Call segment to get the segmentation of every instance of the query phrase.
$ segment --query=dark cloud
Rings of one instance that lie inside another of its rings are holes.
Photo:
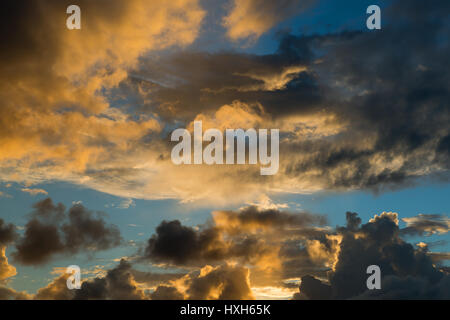
[[[117,267],[108,271],[105,277],[87,281],[82,284],[81,289],[76,291],[74,299],[91,300],[99,300],[97,299],[106,300],[140,300],[146,298],[144,291],[138,288],[131,271],[132,269],[131,264],[125,260],[123,258]]]
[[[311,62],[314,57],[309,42],[315,40],[311,38],[296,40],[283,40],[277,53],[262,56],[256,55],[245,55],[238,53],[220,53],[214,54],[198,52],[188,52],[155,58],[142,58],[141,66],[139,70],[135,72],[128,83],[122,83],[123,88],[129,96],[135,90],[137,103],[145,109],[155,110],[168,121],[180,119],[189,120],[193,119],[198,113],[214,111],[225,104],[229,104],[236,100],[248,103],[260,102],[271,116],[277,117],[288,113],[309,114],[321,108],[322,95],[313,74],[309,72],[293,72],[293,80],[286,87],[281,86],[280,90],[268,89],[263,79],[272,79],[277,77],[285,71],[297,66],[303,66]]]
[[[12,224],[6,224],[3,219],[0,218],[0,247],[6,246],[7,245],[14,241],[18,236],[17,232],[16,231],[16,227]]]
[[[38,300],[69,300],[73,299],[74,294],[74,290],[69,290],[67,286],[67,281],[70,274],[63,274],[51,281],[46,287],[40,288],[34,296],[33,299]]]
[[[181,225],[180,221],[177,220],[173,221],[164,221],[156,228],[156,234],[151,237],[145,250],[145,255],[157,261],[165,261],[176,264],[184,264],[194,261],[207,259],[211,260],[215,259],[220,260],[224,257],[226,248],[220,237],[218,230],[213,228],[200,231]]]
[[[0,300],[26,300],[30,298],[30,297],[31,296],[24,292],[18,292],[10,288],[6,287],[0,286]]]
[[[347,213],[347,227],[338,228],[338,232],[342,235],[337,263],[332,271],[328,275],[329,284],[307,277],[302,278],[301,294],[313,299],[325,299],[330,297],[336,299],[374,298],[385,299],[448,299],[450,292],[449,277],[434,266],[432,259],[424,247],[416,249],[410,244],[404,241],[400,237],[397,214],[393,213],[383,213],[379,216],[375,216],[370,222],[359,226],[360,220],[354,213]],[[368,290],[366,286],[367,275],[366,270],[369,265],[378,265],[381,270],[381,290]],[[304,285],[303,280],[307,281]]]
[[[236,227],[240,231],[247,229],[270,228],[276,229],[288,226],[292,228],[308,228],[314,225],[324,226],[326,222],[325,216],[321,215],[316,215],[305,212],[299,212],[295,214],[288,212],[273,209],[261,210],[257,207],[253,206],[248,206],[237,212],[235,211],[218,211],[213,213],[215,223],[222,228],[226,228],[228,232],[233,232],[233,227]]]
[[[178,220],[170,221],[163,221],[156,229],[156,233],[148,241],[144,255],[153,261],[179,265],[199,265],[219,263],[227,259],[236,258],[248,262],[254,262],[279,250],[272,242],[270,235],[280,234],[281,243],[285,237],[304,237],[322,234],[314,226],[324,224],[325,218],[319,215],[315,216],[306,212],[292,213],[275,210],[260,210],[252,206],[236,211],[220,211],[214,212],[212,221],[204,225],[193,227],[183,226]]]
[[[137,287],[131,272],[132,270],[131,264],[122,259],[118,265],[112,269],[108,270],[105,277],[90,279],[82,283],[81,289],[77,290],[69,290],[67,287],[68,274],[63,274],[55,279],[45,287],[38,290],[34,298],[37,300],[121,300],[136,300],[145,299],[145,293]]]
[[[375,216],[367,223],[363,224],[357,213],[346,212],[347,225],[342,227],[308,230],[316,223],[321,221],[321,216],[314,219],[306,213],[296,214],[273,210],[254,212],[255,208],[249,207],[236,211],[216,212],[207,224],[196,227],[183,226],[179,221],[162,222],[148,242],[146,257],[154,261],[191,269],[189,273],[147,272],[133,269],[131,263],[123,259],[116,267],[107,271],[105,276],[84,281],[80,290],[68,290],[66,283],[68,275],[64,274],[56,278],[47,286],[38,290],[35,299],[172,299],[253,299],[252,287],[262,287],[293,288],[294,282],[287,281],[301,278],[300,292],[294,294],[293,299],[449,299],[448,267],[440,264],[449,257],[445,252],[430,252],[427,244],[421,242],[415,247],[403,240],[397,213],[387,212]],[[374,264],[381,267],[382,290],[369,291],[366,286],[367,267]],[[14,290],[4,289],[0,293],[8,299],[27,297],[19,294],[15,295]],[[188,250],[191,245],[200,252]],[[56,208],[53,204],[48,203],[48,208]],[[30,214],[36,220],[37,212]]]
[[[16,246],[17,251],[13,252],[13,256],[15,260],[23,264],[30,265],[46,263],[56,254],[73,254],[77,253],[81,250],[86,250],[91,251],[108,249],[117,246],[121,243],[121,238],[119,230],[115,225],[108,225],[103,219],[102,214],[93,212],[78,204],[73,206],[65,214],[65,207],[61,204],[55,205],[52,200],[49,198],[35,204],[29,220],[25,227],[25,234],[18,242]]]
[[[319,280],[311,276],[304,276],[301,283],[300,288],[300,293],[307,296],[310,299],[315,300],[317,299],[326,300],[330,299],[332,294],[331,287],[328,285],[323,283]]]
[[[166,286],[164,285],[160,285],[162,286],[158,286],[156,290],[150,294],[150,298],[153,300],[184,300],[184,298],[183,294],[178,291],[175,287]]]
[[[184,273],[167,273],[147,272],[134,269],[131,269],[131,272],[136,282],[143,283],[148,286],[153,286],[182,278],[186,274]]]

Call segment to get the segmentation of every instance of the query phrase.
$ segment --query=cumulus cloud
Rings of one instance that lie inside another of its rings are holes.
[[[249,271],[247,268],[239,266],[231,266],[226,264],[214,267],[207,265],[202,268],[198,271],[192,272],[180,279],[174,282],[170,285],[164,285],[158,286],[156,290],[151,295],[152,299],[161,299],[178,300],[182,299],[197,300],[239,300],[244,299],[246,300],[254,298],[250,287]]]
[[[206,266],[197,271],[171,278],[162,276],[160,284],[150,291],[142,289],[148,284],[149,274],[145,275],[146,279],[135,277],[136,272],[130,263],[122,259],[117,266],[107,271],[105,276],[84,281],[80,290],[68,290],[66,283],[68,275],[63,274],[56,278],[45,287],[39,289],[33,298],[39,300],[133,300],[152,299],[156,300],[211,299],[233,300],[238,299],[252,299],[253,297],[249,284],[249,270],[244,267],[223,265],[215,267]],[[152,282],[157,278],[152,273]]]
[[[87,280],[82,283],[81,289],[77,290],[68,290],[66,282],[69,274],[63,274],[56,278],[44,288],[39,289],[34,298],[38,300],[71,300],[75,299],[80,300],[139,300],[145,298],[144,292],[137,287],[131,272],[131,265],[125,260],[121,260],[119,264],[114,268],[108,270],[105,276]]]
[[[16,231],[16,227],[12,224],[6,224],[4,220],[0,218],[0,246],[5,246],[9,244],[15,240],[18,236],[17,232]]]
[[[360,225],[361,221],[355,213],[347,212],[347,227],[337,228],[338,233],[342,235],[339,252],[335,266],[328,274],[328,284],[313,277],[303,277],[300,292],[294,298],[328,299],[448,299],[450,295],[449,276],[436,267],[426,248],[422,246],[417,249],[400,238],[401,231],[398,226],[398,216],[394,213],[384,213],[371,219],[368,223]],[[367,275],[366,270],[369,265],[378,265],[381,270],[381,290],[368,290],[366,286]]]
[[[85,279],[80,290],[68,290],[66,283],[69,274],[62,273],[33,296],[16,293],[13,289],[2,287],[4,297],[9,299],[20,298],[49,299],[164,299],[251,299],[260,297],[306,299],[449,299],[448,268],[442,262],[448,259],[448,252],[430,252],[428,244],[420,243],[415,247],[403,240],[398,214],[393,212],[382,212],[363,224],[357,213],[346,212],[347,226],[332,228],[323,226],[324,218],[303,212],[297,213],[248,207],[236,211],[222,211],[214,212],[211,220],[205,224],[194,227],[183,226],[179,221],[163,221],[156,229],[156,233],[150,238],[144,251],[144,259],[132,259],[133,263],[138,263],[140,270],[134,268],[131,262],[123,259],[112,269],[95,271],[96,278]],[[367,275],[366,270],[372,263],[381,267],[382,290],[369,291],[366,286]],[[64,221],[65,208],[52,205],[52,210],[60,213],[48,214],[49,204],[37,203],[34,215],[40,215],[42,219],[48,219]],[[142,271],[142,266],[149,262],[154,262],[149,271]],[[297,293],[293,292],[300,282],[300,289]],[[167,267],[178,271],[169,273]]]
[[[0,286],[0,300],[27,300],[31,298],[32,296],[25,292],[19,292],[7,287]]]
[[[220,264],[224,261],[231,261],[236,260],[259,266],[264,269],[278,269],[280,262],[278,256],[280,246],[288,239],[295,239],[299,240],[308,236],[321,235],[322,231],[316,226],[323,225],[325,221],[324,217],[310,214],[305,212],[292,213],[275,210],[261,210],[255,207],[247,207],[237,211],[221,211],[213,212],[213,218],[211,222],[196,228],[182,225],[179,220],[169,221],[164,221],[156,228],[156,232],[148,241],[144,255],[153,261],[182,266],[201,266],[207,264]],[[274,236],[279,237],[278,240],[273,240]]]
[[[25,226],[24,236],[16,243],[16,251],[12,253],[13,258],[20,263],[28,265],[42,264],[47,262],[57,254],[74,254],[82,250],[94,251],[99,250],[105,250],[116,246],[120,244],[122,239],[118,228],[114,225],[108,225],[104,220],[101,213],[95,213],[78,204],[73,205],[67,212],[65,206],[60,203],[55,205],[50,198],[34,203],[34,211],[30,214],[30,219]]]
[[[17,274],[16,269],[16,268],[8,263],[8,259],[6,256],[6,247],[0,247],[0,282]]]
[[[11,224],[7,224],[0,218],[0,282],[15,275],[16,275],[16,268],[8,263],[8,259],[6,256],[6,246],[13,242],[18,237],[15,226]],[[6,291],[2,294],[6,295]]]

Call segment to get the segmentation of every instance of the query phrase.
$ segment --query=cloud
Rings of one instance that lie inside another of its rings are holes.
[[[46,1],[45,16],[35,0],[26,4],[21,1],[11,4],[3,23],[15,32],[2,41],[9,48],[2,51],[2,100],[7,102],[0,118],[4,120],[0,180],[20,182],[66,181],[128,199],[178,199],[182,201],[223,205],[257,201],[262,196],[282,192],[304,193],[325,190],[371,190],[375,192],[406,186],[425,177],[448,179],[449,133],[447,123],[448,79],[445,67],[448,53],[446,20],[447,2],[440,0],[433,7],[425,6],[419,1],[400,1],[393,3],[384,10],[386,32],[349,32],[304,36],[285,35],[280,37],[278,49],[274,53],[261,55],[235,52],[161,51],[174,44],[188,45],[197,37],[204,12],[195,0],[186,0],[164,5],[159,1],[149,2],[135,0],[125,3],[111,2],[104,11],[99,3],[84,2],[80,4],[88,19],[80,32],[58,27],[56,21],[66,16],[63,4]],[[175,166],[170,159],[171,144],[167,136],[168,129],[190,125],[196,119],[201,119],[206,125],[221,128],[232,126],[280,129],[280,169],[275,177],[260,177],[256,166]],[[230,12],[242,12],[251,17],[260,17],[260,11],[285,19],[285,13],[309,3],[293,1],[238,1]],[[42,27],[37,29],[25,21],[34,21]],[[23,50],[20,43],[29,43],[30,50]],[[392,17],[402,17],[402,24]],[[160,19],[148,19],[149,14]],[[416,12],[425,13],[418,18]]]
[[[114,247],[120,244],[122,239],[118,228],[114,225],[107,225],[103,219],[102,214],[92,212],[79,204],[74,204],[66,213],[64,205],[60,203],[55,205],[51,199],[47,198],[34,204],[34,211],[31,213],[30,218],[25,227],[25,234],[16,245],[16,251],[12,253],[13,258],[20,263],[27,265],[33,265],[46,263],[57,254],[75,254],[83,250],[91,251],[104,250]]]
[[[27,300],[31,298],[31,297],[32,296],[25,292],[18,292],[13,289],[6,287],[0,286],[0,300]]]
[[[255,207],[247,207],[237,211],[221,211],[213,212],[213,218],[211,222],[196,228],[182,225],[179,220],[169,221],[163,221],[156,229],[156,233],[150,238],[144,251],[144,256],[156,262],[184,266],[201,266],[207,264],[219,264],[223,261],[232,261],[236,260],[266,268],[279,268],[278,251],[286,238],[300,238],[322,233],[315,225],[322,225],[325,221],[324,217],[314,215],[304,212],[292,213],[275,210],[260,210]],[[273,236],[279,236],[279,240],[274,243]]]
[[[42,189],[22,188],[21,191],[24,192],[28,193],[33,196],[41,194],[46,195],[48,195],[48,193],[47,191]]]
[[[3,219],[0,218],[0,246],[5,246],[13,242],[18,236],[17,232],[16,231],[16,227],[12,224],[6,224]]]
[[[131,207],[135,207],[135,203],[133,199],[125,199],[127,200],[123,200],[117,207],[121,209],[127,209]]]
[[[225,300],[243,300],[254,299],[249,285],[249,269],[237,266],[223,266],[212,268],[207,266],[202,269],[198,277],[192,277],[188,280],[189,286],[186,292],[188,295],[189,299],[198,300],[214,299]]]
[[[118,266],[108,271],[105,277],[83,282],[81,289],[76,291],[74,299],[90,300],[95,299],[105,299],[112,300],[116,299],[125,300],[138,300],[146,298],[143,290],[139,289],[131,272],[131,266],[126,260],[121,260]]]
[[[401,231],[398,226],[398,216],[394,213],[386,213],[376,216],[367,223],[360,226],[361,221],[356,214],[347,212],[347,226],[336,229],[342,236],[340,249],[335,266],[328,274],[328,284],[311,277],[303,277],[298,298],[323,299],[331,298],[336,299],[446,299],[450,296],[449,285],[449,276],[435,267],[426,247],[420,247],[416,249],[410,244],[400,238]],[[368,266],[373,264],[379,266],[381,270],[381,290],[368,290],[366,286],[367,275],[366,270]]]
[[[157,287],[157,288],[154,292],[150,294],[151,299],[154,300],[184,300],[184,295],[178,291],[175,287],[165,286],[167,285],[162,285]]]
[[[66,284],[67,276],[64,272],[30,298],[40,299],[251,299],[260,297],[287,298],[300,285],[300,290],[293,295],[292,299],[445,299],[449,297],[447,267],[441,263],[449,258],[446,252],[431,252],[425,242],[415,247],[403,240],[398,214],[393,212],[382,212],[363,224],[357,213],[346,212],[347,226],[332,228],[322,226],[325,222],[323,217],[302,212],[294,213],[250,207],[234,211],[223,211],[213,212],[211,220],[202,225],[192,227],[184,226],[178,221],[162,221],[142,252],[144,259],[132,259],[141,268],[148,262],[156,263],[148,266],[150,271],[135,270],[130,261],[123,259],[114,267],[108,270],[100,266],[85,274],[94,274],[97,278],[85,278],[81,290],[68,290]],[[32,217],[47,220],[65,221],[65,208],[46,201],[36,204]],[[366,268],[373,263],[381,267],[382,290],[369,291],[366,286]],[[7,297],[11,299],[15,297],[14,290],[2,287]]]
[[[5,102],[1,112],[1,140],[2,146],[0,180],[36,183],[40,181],[61,180],[85,185],[96,172],[122,166],[130,169],[126,163],[138,154],[127,156],[132,149],[141,154],[147,147],[138,148],[142,139],[162,129],[153,115],[128,113],[127,108],[112,108],[113,99],[111,91],[127,77],[129,69],[136,64],[140,56],[150,51],[162,50],[174,45],[182,47],[192,43],[196,37],[205,13],[196,0],[183,0],[174,2],[134,0],[126,1],[79,1],[82,17],[82,30],[67,30],[65,24],[68,1],[24,1],[20,0],[6,5],[1,17],[1,27],[11,31],[2,35],[0,53],[0,83],[1,99]]]
[[[254,298],[250,287],[249,272],[247,268],[238,266],[222,265],[214,267],[206,265],[198,271],[193,272],[174,282],[170,285],[163,285],[158,287],[151,295],[152,299],[159,299],[166,298],[172,300],[188,299],[193,300],[246,300]]]
[[[81,289],[77,290],[68,290],[66,282],[69,274],[63,274],[55,279],[45,287],[38,290],[34,298],[38,300],[100,300],[139,300],[145,298],[144,292],[137,287],[135,282],[131,273],[131,265],[123,259],[115,268],[108,270],[104,277],[100,277],[85,281],[82,284]]]
[[[0,247],[0,282],[17,274],[16,269],[13,265],[12,267],[8,262],[8,258],[6,256],[6,247]]]
[[[45,287],[39,289],[33,298],[36,300],[69,300],[73,298],[73,291],[67,288],[67,281],[70,275],[64,273],[56,278],[50,283]]]
[[[435,214],[420,214],[414,217],[401,219],[407,224],[406,228],[402,229],[402,233],[406,235],[421,235],[425,234],[429,236],[435,234],[444,234],[450,231],[450,220],[447,216]]]
[[[17,239],[18,235],[15,226],[11,224],[7,224],[0,218],[0,284],[4,280],[11,277],[16,275],[16,268],[8,263],[8,259],[6,256],[6,246],[10,244]],[[5,290],[3,294],[7,294]]]
[[[448,47],[444,40],[448,34],[443,14],[449,3],[440,0],[434,8],[426,7],[419,1],[399,1],[385,8],[385,32],[367,32],[359,31],[307,36],[286,35],[281,38],[278,50],[271,54],[260,55],[223,52],[212,53],[194,52],[173,53],[159,57],[143,58],[130,80],[123,84],[122,91],[136,97],[143,109],[157,113],[168,123],[189,126],[194,119],[204,121],[205,125],[222,129],[233,126],[280,129],[280,170],[276,176],[268,178],[258,177],[252,167],[233,168],[183,167],[183,172],[174,166],[166,167],[164,178],[159,179],[157,172],[153,177],[162,189],[174,191],[174,196],[186,202],[212,199],[226,203],[242,201],[241,195],[246,195],[247,201],[256,200],[263,194],[278,192],[311,192],[323,190],[349,190],[362,189],[377,192],[407,186],[425,178],[448,179],[448,124],[447,109],[448,91],[445,84],[450,82],[443,68]],[[170,160],[170,148],[162,148],[161,159]],[[401,16],[405,23],[397,23],[396,16]],[[417,25],[416,13],[423,12]],[[402,39],[408,39],[408,46],[402,45]],[[408,58],[399,60],[398,52]],[[418,71],[419,64],[428,67]],[[143,177],[141,185],[148,185]],[[150,185],[147,192],[155,192]]]
[[[44,288],[39,289],[33,298],[39,300],[133,300],[152,299],[156,300],[209,299],[223,299],[227,300],[244,299],[252,299],[253,297],[249,286],[248,269],[242,267],[225,265],[216,267],[205,266],[200,271],[174,277],[168,277],[160,278],[161,282],[154,290],[147,292],[140,288],[148,283],[150,273],[144,276],[132,268],[130,263],[122,259],[117,266],[107,271],[105,276],[87,280],[82,283],[81,290],[68,290],[66,283],[68,275],[64,274],[56,278]],[[156,280],[156,274],[151,274],[152,281]],[[138,274],[139,282],[134,274]]]
[[[223,24],[227,29],[227,36],[233,40],[238,40],[252,37],[257,38],[280,22],[294,16],[309,7],[315,1],[305,0],[281,0],[276,2],[268,0],[234,0],[233,5],[229,13],[223,20]]]

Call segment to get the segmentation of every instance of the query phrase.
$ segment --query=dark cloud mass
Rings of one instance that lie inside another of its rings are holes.
[[[12,224],[6,224],[4,220],[0,218],[0,247],[6,246],[7,245],[16,239],[18,235],[16,231],[16,227]]]
[[[359,227],[360,219],[353,213],[347,213],[347,227],[338,228],[338,233],[342,235],[342,239],[337,262],[334,268],[328,275],[329,285],[311,277],[303,277],[300,289],[300,294],[312,299],[371,299],[450,299],[449,275],[439,270],[434,264],[425,247],[416,249],[411,245],[400,238],[400,230],[398,226],[397,213],[384,213],[379,216],[375,216],[371,221]],[[378,265],[381,270],[381,290],[368,290],[366,286],[367,275],[366,270],[369,265]]]
[[[156,233],[148,241],[145,251],[145,256],[153,261],[179,265],[202,265],[206,263],[219,263],[225,259],[235,258],[247,261],[269,254],[272,249],[269,238],[264,238],[264,231],[268,234],[276,234],[284,231],[286,235],[294,232],[298,234],[321,234],[315,229],[315,225],[323,225],[326,219],[322,216],[309,214],[305,212],[297,213],[292,213],[275,210],[260,210],[251,206],[237,211],[218,211],[213,213],[213,221],[204,225],[195,228],[182,225],[179,220],[169,221],[163,221],[156,229]]]
[[[119,300],[138,300],[146,298],[144,292],[137,287],[131,272],[131,265],[126,261],[122,259],[117,266],[109,270],[104,277],[100,277],[88,280],[82,283],[81,289],[77,290],[68,290],[66,282],[69,275],[63,274],[55,279],[45,287],[40,289],[34,297],[34,299],[41,300]]]
[[[74,299],[84,299],[82,300],[91,299],[89,300],[98,299],[105,299],[112,300],[116,299],[127,300],[139,300],[144,298],[144,292],[138,288],[131,273],[131,266],[126,260],[121,260],[119,264],[116,268],[109,270],[106,276],[102,278],[97,278],[91,281],[84,282],[80,290],[77,290]]]
[[[114,225],[108,225],[103,219],[101,214],[90,211],[83,206],[78,204],[73,206],[65,213],[65,209],[64,205],[60,204],[55,205],[51,199],[48,198],[39,202],[34,205],[34,210],[30,215],[30,219],[25,227],[25,234],[16,245],[16,250],[12,255],[16,261],[26,265],[32,265],[46,263],[56,254],[73,254],[77,253],[81,250],[86,250],[91,251],[108,249],[117,246],[121,243],[121,238],[119,229]]]

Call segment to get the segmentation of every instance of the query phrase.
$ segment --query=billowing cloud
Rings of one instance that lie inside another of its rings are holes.
[[[0,247],[0,283],[2,282],[1,281],[16,275],[17,274],[16,269],[16,268],[8,263],[8,259],[6,256],[6,247]]]
[[[213,212],[213,218],[211,222],[196,228],[182,225],[179,220],[169,221],[163,221],[156,229],[156,233],[148,241],[145,251],[145,257],[157,262],[182,266],[201,266],[207,264],[220,264],[224,261],[240,261],[255,265],[263,269],[277,269],[281,267],[278,255],[281,245],[288,240],[300,240],[309,236],[322,235],[322,231],[316,226],[323,225],[325,221],[324,217],[303,212],[297,213],[292,213],[275,210],[261,210],[255,207],[247,207],[237,211],[221,211]],[[273,236],[280,237],[274,241]]]
[[[165,285],[162,285],[157,287],[157,288],[154,292],[150,294],[151,299],[154,300],[184,300],[184,295],[177,290],[177,288]]]
[[[97,277],[84,279],[80,290],[68,290],[66,283],[69,274],[63,273],[32,296],[3,286],[0,290],[6,298],[63,299],[177,299],[251,299],[260,297],[306,299],[405,299],[414,298],[449,299],[448,268],[442,263],[449,258],[447,252],[430,252],[428,244],[422,243],[414,246],[403,240],[398,214],[393,212],[382,212],[363,224],[357,213],[346,212],[347,226],[334,228],[324,227],[323,217],[302,212],[296,213],[247,207],[236,211],[216,211],[206,224],[193,227],[184,226],[178,221],[163,221],[156,229],[155,235],[150,238],[144,251],[145,259],[121,260],[116,266],[108,270],[101,268],[92,273]],[[46,219],[65,221],[65,207],[52,205],[48,202],[36,204],[34,215]],[[369,291],[366,286],[367,267],[374,264],[381,267],[382,290]],[[142,269],[149,261],[153,263],[148,272]],[[139,263],[139,270],[134,268],[132,263]],[[167,272],[167,266],[178,271]],[[52,208],[53,213],[49,214],[48,208]],[[300,291],[295,292],[300,282]]]
[[[30,265],[46,263],[57,254],[74,254],[82,250],[94,251],[99,250],[105,250],[119,245],[122,239],[118,228],[114,225],[108,225],[104,220],[101,213],[95,213],[78,204],[74,205],[65,213],[65,206],[60,203],[56,205],[48,198],[34,204],[34,210],[31,214],[30,219],[25,226],[25,231],[24,236],[20,239],[16,245],[16,251],[12,254],[14,259],[23,264]]]
[[[214,267],[207,265],[197,271],[190,273],[178,280],[173,282],[169,285],[164,285],[158,286],[156,290],[151,295],[152,299],[160,299],[179,300],[183,299],[198,300],[239,300],[244,299],[246,300],[254,298],[250,287],[249,271],[247,268],[238,266],[222,265]]]
[[[81,289],[76,291],[74,299],[102,299],[115,300],[113,299],[130,300],[139,300],[145,298],[145,293],[137,285],[131,272],[131,265],[125,260],[121,260],[118,266],[108,271],[105,277],[101,278],[97,278],[90,281],[83,282]]]
[[[27,300],[31,298],[32,296],[25,292],[19,292],[7,287],[0,286],[0,300]]]
[[[398,226],[398,216],[394,213],[386,213],[376,216],[367,223],[360,226],[361,221],[356,214],[347,212],[347,227],[338,228],[338,232],[343,236],[340,245],[340,249],[335,266],[328,274],[328,284],[309,276],[303,277],[300,292],[294,298],[328,299],[446,299],[450,297],[449,275],[436,268],[425,246],[417,249],[400,238],[401,231]],[[381,273],[381,290],[368,290],[366,286],[367,275],[366,270],[369,265],[376,265],[380,267]]]
[[[56,278],[44,288],[39,289],[34,298],[38,300],[71,300],[75,299],[80,300],[139,300],[145,298],[144,292],[137,287],[131,272],[131,266],[126,260],[121,260],[119,264],[114,268],[108,270],[105,276],[87,280],[82,283],[81,289],[77,290],[68,290],[66,282],[69,274],[63,274]]]
[[[222,266],[214,268],[206,266],[202,269],[197,277],[191,277],[188,281],[189,286],[186,292],[190,299],[199,300],[211,299],[228,300],[251,299],[253,298],[249,283],[249,270],[246,268],[235,266]]]
[[[62,274],[56,278],[50,283],[45,287],[39,289],[33,298],[36,300],[69,300],[73,298],[73,290],[69,290],[67,286],[67,281],[70,274]]]
[[[8,263],[8,259],[6,256],[6,246],[13,242],[18,236],[15,229],[16,229],[14,225],[10,224],[6,224],[1,218],[0,221],[0,282],[15,275],[16,275],[16,268]],[[3,293],[6,294],[6,291]]]

